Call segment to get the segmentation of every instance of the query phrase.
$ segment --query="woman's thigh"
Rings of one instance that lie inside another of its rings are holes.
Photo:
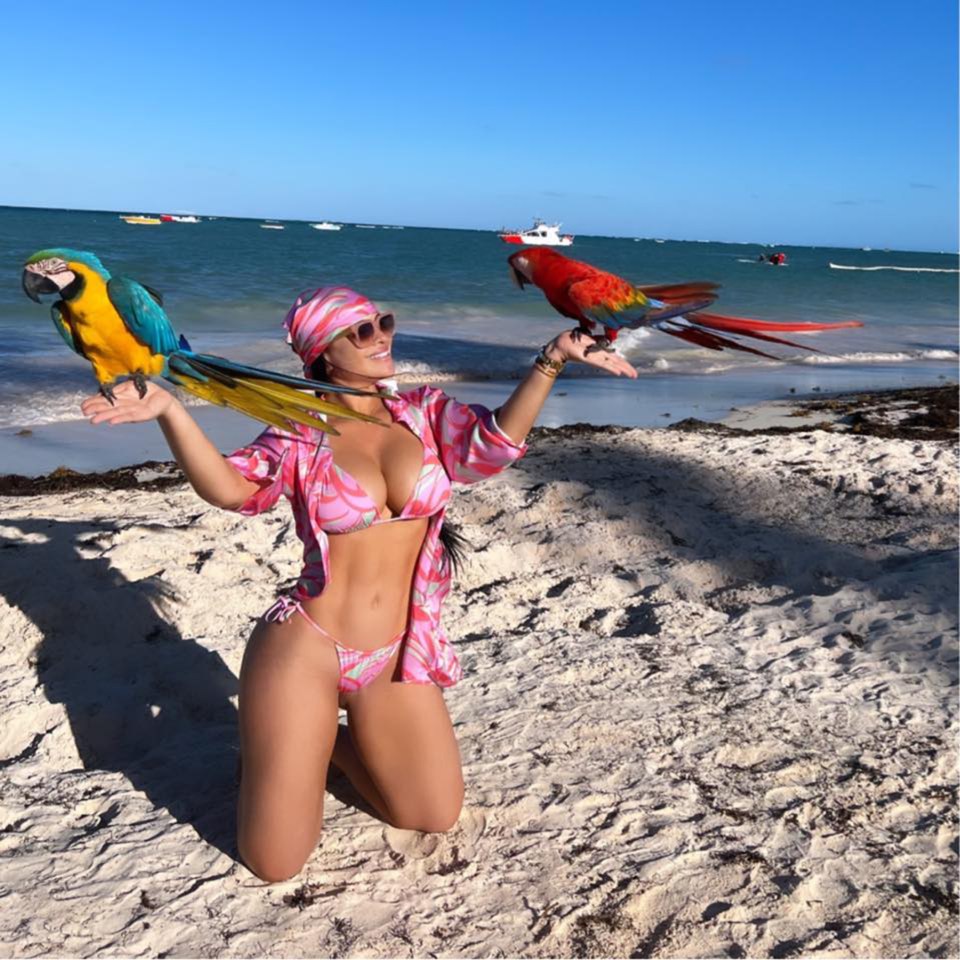
[[[351,738],[359,756],[385,803],[392,823],[398,827],[433,832],[444,831],[453,826],[459,815],[463,798],[463,783],[459,750],[441,690],[436,685],[406,684],[393,680],[392,662],[369,686],[344,698]]]
[[[337,728],[337,657],[332,645],[296,615],[283,624],[259,622],[245,650],[240,676],[239,717],[242,772],[238,802],[238,849],[248,868],[265,880],[281,880],[297,874],[314,848],[322,830],[323,800],[327,770]]]

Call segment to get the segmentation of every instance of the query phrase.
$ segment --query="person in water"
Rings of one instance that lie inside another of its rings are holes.
[[[449,588],[451,561],[440,534],[453,483],[471,483],[492,476],[524,455],[526,438],[563,364],[579,360],[617,375],[637,376],[633,368],[616,353],[585,351],[595,342],[587,335],[563,332],[544,346],[529,372],[498,411],[466,405],[429,386],[398,392],[392,383],[395,318],[346,287],[324,287],[299,295],[283,321],[307,377],[376,391],[371,396],[341,395],[338,401],[379,421],[331,418],[339,436],[297,425],[286,432],[270,427],[247,446],[225,458],[172,393],[151,382],[141,400],[132,381],[116,387],[113,406],[99,394],[84,401],[82,411],[95,424],[157,420],[181,469],[199,496],[215,506],[251,516],[272,508],[283,495],[292,503],[298,536],[304,544],[304,565],[293,593],[281,596],[259,620],[247,644],[241,666],[239,704],[241,766],[236,843],[243,862],[263,881],[282,881],[298,874],[320,839],[328,764],[338,768],[381,819],[395,827],[430,832],[445,832],[458,820],[464,793],[459,751],[442,691],[462,678],[457,657],[440,624],[440,605]],[[340,707],[346,710],[347,726],[338,724]]]

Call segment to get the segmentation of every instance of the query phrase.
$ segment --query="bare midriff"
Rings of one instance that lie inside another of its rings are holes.
[[[330,532],[328,581],[321,595],[304,602],[304,611],[340,643],[358,650],[371,650],[388,644],[407,624],[415,567],[428,527],[428,517],[379,522],[360,530],[337,534]],[[327,438],[337,465],[349,472],[376,501],[382,521],[397,516],[413,492],[423,459],[423,443],[400,423],[392,423],[387,427],[334,419],[341,436]]]
[[[329,581],[320,596],[304,601],[303,608],[313,620],[342,644],[360,650],[371,650],[385,645],[407,626],[414,572],[429,522],[426,517],[373,525],[360,531],[329,535]]]

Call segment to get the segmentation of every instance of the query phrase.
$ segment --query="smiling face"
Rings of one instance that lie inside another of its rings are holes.
[[[394,329],[384,330],[378,318],[363,322],[373,324],[374,332],[369,341],[359,339],[356,334],[362,323],[356,325],[334,340],[322,354],[330,381],[346,385],[369,386],[370,382],[387,378],[393,375],[395,368],[392,352]],[[348,331],[354,336],[347,336]]]

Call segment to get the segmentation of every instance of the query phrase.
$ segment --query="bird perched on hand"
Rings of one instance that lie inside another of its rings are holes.
[[[38,304],[42,294],[60,294],[50,308],[55,327],[68,346],[91,363],[102,394],[113,403],[113,388],[120,376],[131,376],[142,399],[146,392],[146,377],[160,376],[204,400],[225,406],[287,431],[294,422],[333,433],[337,432],[314,413],[378,421],[316,396],[316,392],[361,394],[365,391],[289,376],[193,351],[184,337],[178,337],[162,306],[162,297],[156,291],[127,277],[113,277],[94,254],[65,248],[52,248],[35,252],[25,263],[22,276],[23,291]]]
[[[737,335],[817,351],[812,347],[773,336],[773,332],[813,331],[862,326],[860,321],[825,323],[761,321],[701,312],[716,300],[718,284],[699,282],[670,285],[637,286],[616,275],[564,256],[548,248],[540,247],[520,250],[508,258],[512,279],[522,288],[527,282],[541,289],[549,303],[562,315],[578,321],[582,332],[589,334],[597,323],[603,328],[604,337],[587,350],[610,349],[620,329],[648,326],[695,344],[717,350],[730,348],[774,359],[778,358],[723,335]]]

